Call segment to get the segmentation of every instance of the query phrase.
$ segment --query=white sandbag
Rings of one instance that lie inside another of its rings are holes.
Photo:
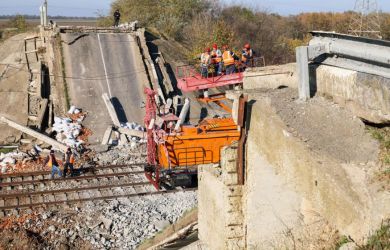
[[[68,124],[72,122],[72,119],[68,118],[65,118],[64,117],[63,122],[68,123]]]
[[[74,114],[79,114],[80,112],[80,110],[76,108],[74,111]]]
[[[74,138],[77,138],[79,136],[80,132],[80,130],[78,129],[76,129],[72,131],[72,134]]]
[[[13,164],[11,165],[15,164],[16,160],[14,158],[8,157],[6,157],[1,161],[6,164],[8,163],[9,164]]]
[[[71,106],[68,112],[68,114],[74,114],[75,110],[76,110],[76,106]]]
[[[54,124],[61,124],[62,123],[62,119],[58,117],[54,117]]]

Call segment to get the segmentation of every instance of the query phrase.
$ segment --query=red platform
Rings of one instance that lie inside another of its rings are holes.
[[[239,84],[243,83],[243,72],[234,73],[229,75],[211,76],[204,78],[196,70],[188,66],[184,66],[179,68],[177,72],[178,78],[178,88],[185,92],[188,92],[213,88],[231,85]]]

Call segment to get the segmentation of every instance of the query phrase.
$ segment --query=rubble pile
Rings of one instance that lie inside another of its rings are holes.
[[[129,123],[129,122],[125,123],[121,123],[121,128],[129,130],[133,130],[142,132],[146,132],[146,129],[142,126],[134,122]],[[136,136],[128,136],[128,140],[129,139],[132,146],[132,147],[136,147],[137,145],[137,143],[146,143],[147,140],[144,138],[140,138]]]
[[[1,230],[13,228],[18,226],[34,233],[37,237],[41,238],[45,245],[55,249],[61,246],[65,247],[74,248],[82,242],[85,244],[90,244],[95,249],[134,249],[142,242],[146,239],[152,237],[157,233],[176,221],[187,211],[195,207],[197,203],[197,191],[181,192],[177,193],[146,197],[125,198],[108,202],[104,201],[98,201],[69,209],[65,211],[46,210],[37,214],[27,215],[20,217],[6,217],[1,219],[0,224],[4,226]]]
[[[24,169],[29,169],[29,171],[37,170],[37,168],[35,168],[35,164],[34,163],[34,167],[30,168],[30,156],[25,153],[24,153],[17,150],[16,151],[10,152],[6,154],[2,153],[0,155],[0,163],[1,173],[4,174],[4,173],[23,172]]]
[[[85,144],[88,140],[88,136],[92,135],[92,131],[88,129],[83,127],[81,123],[85,119],[86,115],[79,109],[72,105],[68,113],[68,117],[63,118],[59,117],[54,117],[54,123],[51,131],[56,131],[56,140],[70,147],[75,148],[79,148],[83,144]]]
[[[108,151],[97,154],[93,157],[93,161],[98,165],[115,165],[139,163],[144,163],[146,159],[146,143],[138,143],[136,148],[130,144],[126,144],[121,146],[118,146]]]

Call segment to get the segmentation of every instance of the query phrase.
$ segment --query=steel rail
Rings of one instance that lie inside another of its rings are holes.
[[[28,172],[16,173],[4,174],[0,174],[0,179],[11,178],[18,177],[33,176],[37,176],[42,175],[51,174],[51,171],[36,171],[34,172]],[[143,166],[148,165],[144,163],[135,164],[137,163],[133,164],[129,164],[115,165],[100,165],[92,167],[82,168],[78,168],[74,170],[94,170],[107,169],[111,168],[111,169],[124,167]]]
[[[88,175],[82,176],[70,177],[62,178],[62,177],[54,179],[50,179],[32,180],[27,180],[15,182],[6,182],[0,183],[0,188],[7,187],[11,187],[24,185],[35,184],[53,182],[63,182],[71,180],[78,180],[95,179],[111,177],[116,177],[125,176],[133,174],[136,175],[140,174],[144,174],[144,171],[134,171],[130,172],[125,172],[113,173],[97,175]]]
[[[112,200],[120,198],[124,198],[135,197],[153,195],[165,194],[179,192],[185,192],[194,191],[198,189],[196,188],[188,188],[190,189],[178,190],[165,190],[157,191],[145,192],[130,194],[114,195],[108,196],[94,197],[77,199],[69,200],[53,201],[49,202],[45,202],[15,206],[16,205],[10,206],[6,206],[0,207],[0,211],[10,210],[15,209],[26,208],[30,208],[44,206],[46,207],[52,205],[65,204],[78,203],[90,201],[101,200]]]
[[[151,185],[151,183],[149,182],[134,182],[132,183],[124,183],[118,184],[102,185],[90,186],[86,187],[74,188],[63,189],[51,190],[32,192],[26,192],[7,194],[0,194],[0,199],[16,198],[21,197],[28,197],[42,195],[46,194],[50,194],[67,193],[76,192],[99,189],[104,189],[120,187],[144,186]]]

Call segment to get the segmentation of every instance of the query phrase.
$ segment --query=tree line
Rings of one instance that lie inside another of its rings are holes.
[[[310,38],[309,32],[315,30],[333,31],[341,33],[348,33],[350,19],[357,14],[351,11],[340,13],[323,12],[319,13],[304,13],[297,15],[284,16],[274,13],[238,6],[224,6],[215,0],[142,0],[115,0],[112,4],[112,13],[116,8],[122,12],[122,20],[129,21],[138,20],[142,26],[146,27],[164,37],[177,40],[189,48],[189,58],[193,58],[205,48],[215,43],[220,45],[228,44],[235,50],[239,51],[245,43],[249,42],[254,50],[265,57],[267,64],[277,64],[295,61],[295,47],[306,43]],[[380,13],[381,26],[383,39],[390,39],[390,13]],[[100,19],[101,24],[112,25],[111,16]]]

